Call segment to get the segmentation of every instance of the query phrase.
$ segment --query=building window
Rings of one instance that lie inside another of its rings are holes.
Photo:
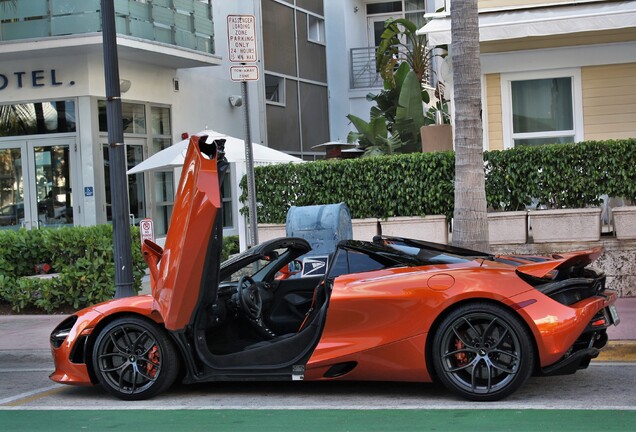
[[[571,70],[558,73],[550,72],[511,74],[502,74],[502,86],[504,121],[504,135],[505,147],[536,145],[559,143],[572,143],[582,140],[582,119],[580,70]]]
[[[308,25],[308,41],[316,43],[325,44],[325,34],[324,19],[318,17],[310,14],[307,15]]]
[[[122,113],[123,131],[124,133],[145,134],[146,130],[145,105],[137,103],[130,103],[122,102]],[[106,101],[101,99],[98,103],[99,128],[100,132],[107,132],[107,122]]]
[[[41,102],[9,105],[0,105],[0,137],[76,132],[75,100],[60,100],[58,101]]]
[[[268,104],[282,105],[283,107],[285,104],[285,78],[267,74],[265,74],[265,86],[266,100]]]

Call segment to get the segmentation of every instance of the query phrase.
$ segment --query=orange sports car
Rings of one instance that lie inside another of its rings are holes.
[[[90,307],[68,317],[51,332],[51,344],[56,367],[50,378],[57,382],[81,385],[100,385],[113,395],[126,400],[149,398],[167,389],[179,377],[186,383],[234,380],[358,380],[441,382],[451,391],[468,399],[482,401],[498,400],[517,390],[531,375],[569,374],[586,367],[607,342],[607,328],[620,322],[614,306],[617,294],[605,288],[605,275],[587,266],[601,254],[601,248],[549,257],[498,256],[410,239],[378,236],[370,242],[349,240],[340,242],[333,253],[323,259],[302,259],[312,248],[302,238],[282,238],[259,245],[221,264],[222,237],[220,187],[227,164],[223,155],[223,139],[207,143],[207,137],[194,137],[190,142],[164,249],[147,240],[142,248],[150,270],[152,295],[121,298]]]

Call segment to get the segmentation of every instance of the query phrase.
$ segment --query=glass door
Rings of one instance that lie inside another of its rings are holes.
[[[0,227],[4,229],[55,227],[73,224],[73,202],[71,173],[74,159],[75,138],[48,138],[46,139],[5,142],[0,145]]]
[[[139,221],[146,217],[146,197],[144,172],[136,174],[128,175],[128,185],[127,192],[129,196],[129,202],[130,208],[129,212],[131,224],[138,225]],[[129,170],[144,160],[146,140],[138,138],[125,138],[126,152],[126,170]],[[102,147],[103,149],[104,173],[104,184],[105,188],[104,192],[105,202],[106,220],[112,223],[111,198],[113,192],[110,185],[110,175],[109,152],[108,145],[104,143]]]
[[[40,227],[73,226],[73,202],[71,170],[73,165],[75,138],[61,139],[47,139],[27,141],[27,148],[29,156],[29,170],[28,177],[30,185],[31,228]],[[37,219],[32,217],[37,214]]]
[[[28,188],[24,181],[23,170],[23,163],[26,159],[26,142],[6,142],[0,143],[0,229],[16,229],[26,226],[25,220],[30,220],[31,218],[24,203],[25,195],[25,188]],[[25,209],[27,214],[25,219]]]

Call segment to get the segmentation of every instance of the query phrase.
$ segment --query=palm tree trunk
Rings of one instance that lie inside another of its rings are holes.
[[[481,78],[479,42],[478,11],[477,0],[451,1],[451,35],[452,39],[451,50],[453,69],[455,112],[455,149],[456,153],[455,182],[455,200],[452,243],[457,246],[483,251],[489,251],[488,235],[487,212],[483,155],[483,134],[481,116]]]

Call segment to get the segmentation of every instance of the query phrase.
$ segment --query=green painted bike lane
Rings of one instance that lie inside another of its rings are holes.
[[[447,410],[303,410],[130,410],[0,410],[0,430],[4,432],[17,431],[134,431],[169,432],[186,431],[255,431],[259,432],[312,431],[385,431],[389,432],[406,431],[542,431],[598,431],[602,432],[636,430],[636,410],[529,410],[459,409]]]

